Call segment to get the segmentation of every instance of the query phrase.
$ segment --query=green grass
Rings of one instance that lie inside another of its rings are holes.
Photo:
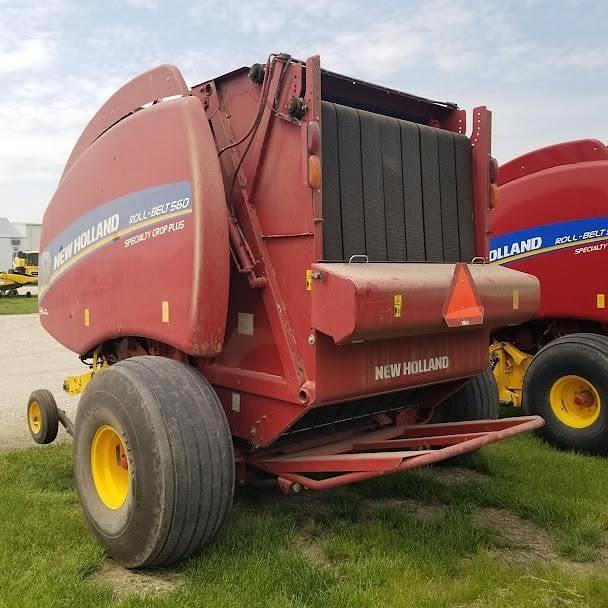
[[[201,554],[180,566],[186,582],[170,593],[143,597],[131,594],[119,605],[129,607],[199,606],[263,608],[276,607],[406,607],[433,608],[457,606],[480,608],[499,606],[538,607],[608,607],[608,574],[605,542],[608,528],[608,460],[555,452],[530,436],[487,447],[466,465],[484,474],[462,478],[462,471],[448,466],[388,477],[326,493],[284,497],[271,491],[238,491],[230,519],[220,536]],[[109,587],[93,582],[90,576],[103,560],[103,553],[86,529],[73,487],[70,446],[62,445],[50,448],[18,451],[0,456],[0,607],[74,607],[118,605]],[[516,516],[553,541],[552,560],[510,559],[517,549],[510,540],[476,516],[482,506],[506,510],[509,523]]]
[[[7,314],[29,314],[38,312],[38,299],[34,296],[31,297],[21,296],[11,297],[4,296],[0,297],[0,315]]]

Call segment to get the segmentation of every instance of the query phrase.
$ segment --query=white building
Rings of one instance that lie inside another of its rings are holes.
[[[14,224],[7,219],[0,217],[0,271],[8,270],[12,268],[14,256],[20,251],[39,250],[41,224]]]
[[[12,268],[13,258],[19,250],[22,250],[25,243],[25,238],[17,228],[6,218],[0,218],[0,270],[7,270]]]
[[[40,251],[40,246],[41,224],[21,223],[14,223],[13,225],[18,229],[21,234],[25,236],[25,241],[22,245],[22,250],[27,251]]]

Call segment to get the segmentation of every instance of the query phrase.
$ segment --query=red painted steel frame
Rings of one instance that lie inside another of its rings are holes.
[[[498,441],[539,428],[544,424],[543,418],[536,416],[503,419],[410,426],[394,426],[374,431],[363,430],[347,438],[320,446],[309,448],[292,445],[285,454],[279,448],[261,452],[246,460],[248,464],[280,478],[282,489],[289,490],[295,483],[306,489],[322,490],[413,468],[425,466],[469,452]],[[339,473],[332,477],[317,480],[301,473],[316,474]]]
[[[264,85],[252,84],[245,68],[192,88],[192,94],[202,99],[215,136],[220,155],[229,207],[237,218],[252,259],[255,275],[267,279],[264,289],[252,290],[245,275],[232,272],[228,322],[223,353],[213,360],[199,360],[196,365],[215,387],[224,405],[234,434],[259,446],[270,444],[277,436],[312,407],[453,379],[461,379],[481,372],[487,364],[488,324],[439,332],[421,339],[419,335],[396,339],[377,339],[338,347],[316,327],[311,318],[311,292],[306,290],[306,272],[323,259],[322,236],[322,190],[308,186],[308,156],[312,151],[322,158],[322,149],[315,135],[321,122],[321,86],[343,99],[381,107],[386,102],[386,112],[402,108],[420,113],[421,121],[462,133],[466,125],[464,113],[455,106],[412,97],[396,92],[382,93],[382,88],[321,71],[319,57],[312,57],[304,64],[280,56],[267,64]],[[489,194],[490,115],[484,106],[474,111],[472,160],[476,255],[487,256],[487,217]],[[450,372],[439,371],[420,377],[404,377],[379,383],[374,377],[374,366],[396,361],[421,360],[449,354]],[[307,111],[300,121],[286,116],[288,100],[300,95],[305,99]],[[503,294],[494,293],[491,299],[506,315],[513,314],[510,289]],[[392,296],[385,296],[387,305],[392,303]],[[520,312],[527,316],[525,304]]]
[[[489,223],[488,213],[490,197],[490,170],[491,148],[491,113],[486,106],[474,108],[471,140],[472,146],[473,201],[474,205],[476,255],[482,258],[487,258],[488,252],[488,245]]]

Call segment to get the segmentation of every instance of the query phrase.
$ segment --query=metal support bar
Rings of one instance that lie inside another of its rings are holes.
[[[74,436],[74,424],[69,418],[66,414],[64,410],[58,408],[57,413],[59,421],[65,429],[68,434],[72,437]]]
[[[539,428],[544,424],[544,420],[537,416],[438,424],[394,427],[374,432],[361,434],[358,438],[335,443],[287,455],[270,457],[262,455],[250,460],[248,464],[272,474],[280,474],[284,486],[288,481],[308,489],[319,490],[332,488],[394,472],[425,466],[463,454],[516,435]],[[357,447],[367,449],[374,445],[405,447],[408,440],[412,440],[408,447],[414,447],[419,443],[426,445],[439,445],[452,442],[444,447],[434,450],[388,452],[348,453]],[[350,471],[329,478],[318,480],[299,474],[303,472],[316,473],[328,473]]]

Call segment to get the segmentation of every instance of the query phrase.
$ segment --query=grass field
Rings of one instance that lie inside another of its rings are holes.
[[[27,297],[25,296],[9,297],[4,296],[0,298],[0,315],[5,314],[29,314],[38,312],[38,301],[37,297]]]
[[[608,460],[555,452],[530,436],[487,447],[464,466],[447,466],[379,479],[329,493],[283,497],[272,491],[238,491],[230,521],[215,542],[201,554],[174,570],[132,575],[111,566],[85,528],[72,483],[70,445],[19,451],[0,456],[0,607],[97,606],[154,607],[185,606],[236,607],[455,607],[608,607]]]

